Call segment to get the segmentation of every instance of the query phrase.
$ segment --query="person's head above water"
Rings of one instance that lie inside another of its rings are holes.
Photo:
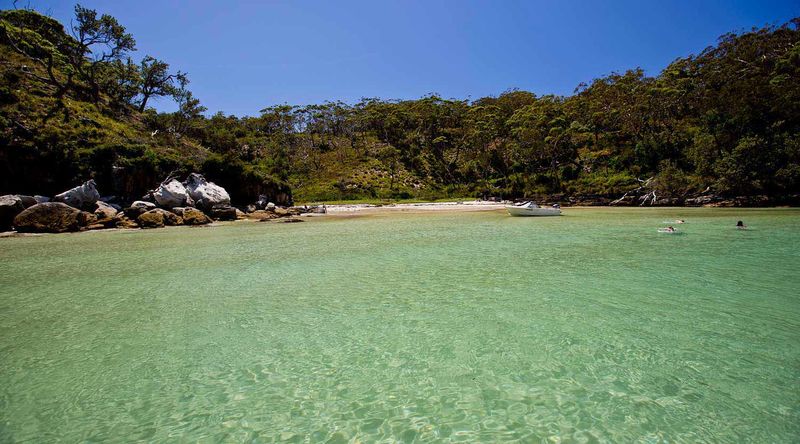
[[[742,222],[741,220],[737,222],[737,226],[744,226],[743,221]]]

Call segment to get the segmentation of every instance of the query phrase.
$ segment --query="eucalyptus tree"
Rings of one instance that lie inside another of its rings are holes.
[[[573,128],[564,109],[564,99],[556,96],[545,96],[540,98],[533,104],[525,106],[517,110],[508,122],[512,136],[520,150],[520,154],[529,162],[529,171],[536,173],[547,171],[551,180],[554,191],[561,191],[562,186],[561,182],[560,167],[573,162],[576,154],[575,147],[570,138],[570,133]]]

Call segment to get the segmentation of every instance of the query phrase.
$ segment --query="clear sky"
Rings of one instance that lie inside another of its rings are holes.
[[[640,66],[653,76],[676,58],[699,52],[726,32],[747,30],[754,26],[783,23],[800,14],[800,0],[776,1],[667,0],[581,1],[554,0],[546,1],[389,0],[271,1],[82,0],[82,5],[113,15],[133,34],[137,42],[137,59],[149,53],[190,74],[192,91],[212,113],[218,111],[238,115],[255,115],[265,106],[284,103],[303,105],[337,99],[352,103],[363,97],[410,99],[434,92],[446,98],[473,99],[517,88],[544,94],[570,95],[578,84],[606,74]],[[20,0],[18,6],[29,5],[68,24],[72,14],[73,0]],[[166,111],[173,107],[166,99],[154,104]],[[4,8],[11,7],[11,0],[0,0]]]

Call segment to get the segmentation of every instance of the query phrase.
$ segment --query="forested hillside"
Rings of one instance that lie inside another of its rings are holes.
[[[571,97],[539,96],[518,89],[472,101],[442,98],[434,94],[415,100],[364,99],[354,104],[335,102],[303,106],[267,106],[258,117],[235,117],[220,113],[210,116],[189,90],[189,76],[152,57],[134,58],[135,40],[116,19],[79,7],[69,30],[56,21],[29,10],[3,10],[0,21],[0,193],[51,194],[93,177],[103,193],[137,199],[168,175],[199,171],[228,189],[235,204],[251,203],[258,194],[281,194],[290,189],[297,201],[391,198],[542,197],[563,200],[606,202],[638,188],[624,203],[682,203],[684,199],[702,194],[726,197],[767,195],[773,203],[793,202],[800,190],[800,18],[784,25],[722,35],[717,45],[673,62],[654,78],[637,68],[579,84]],[[157,113],[147,102],[158,96],[174,97],[180,107],[176,113]]]

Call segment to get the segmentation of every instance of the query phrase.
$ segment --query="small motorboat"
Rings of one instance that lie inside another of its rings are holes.
[[[552,207],[542,207],[530,201],[515,205],[510,205],[505,207],[508,212],[511,216],[557,216],[562,214],[559,206],[555,205]]]

